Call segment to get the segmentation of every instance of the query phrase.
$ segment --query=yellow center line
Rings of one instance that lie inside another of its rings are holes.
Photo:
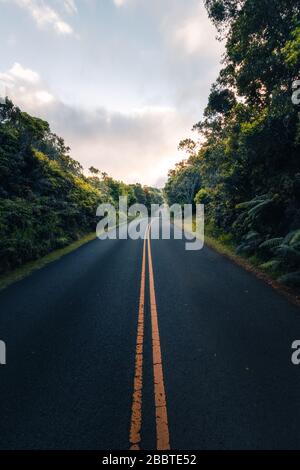
[[[134,388],[132,402],[130,433],[130,450],[140,450],[142,419],[143,368],[144,339],[145,321],[145,297],[146,275],[146,257],[147,255],[146,244],[148,248],[148,260],[149,280],[150,302],[152,337],[152,348],[154,383],[155,413],[156,425],[156,446],[157,450],[170,450],[166,396],[165,391],[162,360],[156,299],[150,236],[151,224],[149,224],[146,230],[143,248],[140,293],[136,347],[135,366]]]
[[[154,387],[155,403],[156,425],[157,450],[170,450],[169,432],[166,397],[164,382],[162,359],[161,351],[157,309],[155,289],[153,267],[151,249],[151,238],[149,235],[151,228],[150,228],[147,235],[148,243],[148,259],[149,277],[150,299],[152,334],[153,369],[154,373]]]
[[[135,366],[134,389],[133,393],[132,406],[130,432],[130,443],[131,445],[130,450],[140,450],[142,418],[142,399],[143,377],[143,355],[144,333],[144,321],[145,299],[145,282],[146,260],[146,242],[149,228],[148,224],[143,246],[142,265],[140,291],[139,307],[138,322],[136,347]]]

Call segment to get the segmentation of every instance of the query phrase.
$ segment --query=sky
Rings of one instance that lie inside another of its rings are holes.
[[[124,182],[162,186],[166,180],[168,171],[184,157],[177,149],[180,140],[191,136],[191,127],[200,120],[207,101],[210,88],[218,75],[224,46],[216,40],[216,30],[208,18],[202,0],[0,0],[0,39],[1,45],[0,88],[23,110],[49,121],[53,131],[62,137],[71,148],[71,156],[79,161],[86,170],[93,166]]]

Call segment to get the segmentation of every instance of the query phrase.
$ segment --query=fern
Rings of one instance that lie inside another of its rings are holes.
[[[256,206],[260,203],[264,202],[268,197],[268,195],[260,195],[262,196],[258,196],[253,199],[249,201],[244,202],[237,205],[236,204],[236,209],[250,209]]]
[[[254,219],[256,219],[266,207],[272,203],[272,199],[268,199],[255,205],[252,209],[249,210],[248,214],[249,218]]]
[[[298,251],[300,252],[300,242],[293,244],[293,248]]]
[[[264,241],[259,247],[260,249],[265,250],[269,250],[271,251],[279,247],[283,244],[284,239],[281,237],[279,238],[275,238]]]
[[[255,242],[253,241],[258,242],[256,241],[261,240],[261,236],[258,232],[252,231],[251,231],[245,236],[245,240],[251,242]]]
[[[300,242],[300,230],[296,230],[298,231],[293,232],[293,235],[290,240],[289,243],[290,246],[293,246]]]
[[[254,249],[251,245],[244,243],[242,243],[242,244],[238,246],[236,250],[237,254],[240,254],[249,255],[253,254]]]
[[[288,286],[293,287],[300,287],[300,271],[295,271],[297,272],[290,273],[280,277],[278,280],[280,282]]]
[[[237,205],[236,204],[236,209],[251,209],[251,208],[256,206],[258,202],[256,200],[252,200],[250,201],[244,202]]]
[[[287,245],[281,245],[276,251],[276,253],[277,257],[283,261],[285,265],[290,266],[295,266],[300,265],[300,252],[291,247]]]
[[[267,262],[260,265],[261,266],[259,267],[265,271],[272,273],[275,273],[280,269],[281,263],[279,260],[271,260]]]

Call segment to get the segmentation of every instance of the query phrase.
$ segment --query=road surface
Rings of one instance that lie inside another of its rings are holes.
[[[130,448],[188,450],[215,449],[300,449],[299,417],[300,413],[300,368],[291,363],[291,343],[300,337],[300,311],[266,284],[207,247],[200,251],[185,251],[184,240],[95,240],[6,289],[0,293],[0,338],[7,343],[7,364],[0,367],[0,449],[126,449]]]

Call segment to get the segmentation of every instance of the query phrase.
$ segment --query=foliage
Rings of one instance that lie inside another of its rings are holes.
[[[175,204],[193,204],[195,197],[201,186],[200,181],[200,174],[198,165],[192,152],[192,154],[189,159],[176,164],[175,170],[170,170],[168,176],[168,181],[165,186],[164,192],[170,205]],[[190,150],[190,140],[188,143]],[[185,143],[180,145],[186,145],[187,140]]]
[[[116,204],[120,195],[128,195],[130,203],[145,201],[148,205],[160,198],[160,191],[152,188],[143,188],[139,185],[127,185],[114,179],[94,168],[90,169],[91,176],[85,176],[81,165],[69,156],[70,150],[61,138],[52,133],[48,123],[22,112],[7,99],[5,103],[0,105],[0,274],[28,261],[36,259],[56,249],[67,245],[87,233],[96,229],[96,209],[100,202],[109,202]]]
[[[226,50],[223,61],[223,67],[211,90],[203,119],[193,127],[202,136],[198,144],[187,148],[188,159],[169,173],[169,179],[166,186],[166,195],[170,202],[190,202],[189,194],[193,193],[195,173],[198,173],[199,185],[194,201],[206,204],[206,220],[215,235],[220,236],[224,233],[231,233],[239,254],[261,258],[264,268],[283,275],[300,270],[300,238],[299,234],[300,222],[300,131],[299,110],[292,102],[292,83],[300,77],[300,0],[205,0],[209,16],[218,29],[220,37],[226,41]],[[180,190],[183,179],[186,192]]]

